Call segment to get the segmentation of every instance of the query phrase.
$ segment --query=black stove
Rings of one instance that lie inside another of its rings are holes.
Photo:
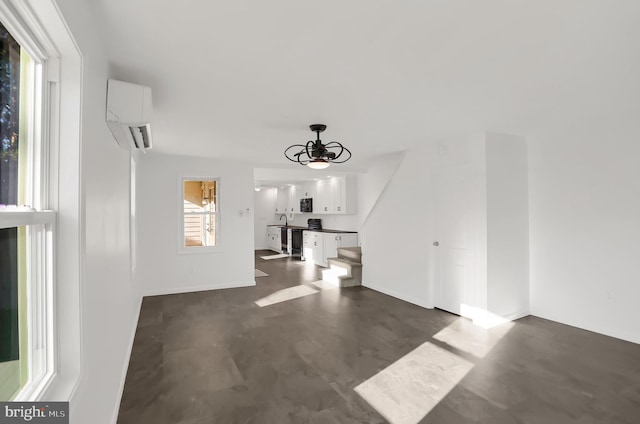
[[[321,230],[322,228],[322,224],[321,219],[314,219],[312,218],[307,220],[309,230]]]

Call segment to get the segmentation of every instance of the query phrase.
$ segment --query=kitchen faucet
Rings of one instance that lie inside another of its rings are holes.
[[[279,218],[279,220],[280,222],[283,216],[285,217],[285,227],[289,226],[288,225],[287,220],[287,215],[285,214],[281,214]]]

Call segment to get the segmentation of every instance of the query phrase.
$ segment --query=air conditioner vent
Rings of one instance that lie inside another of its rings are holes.
[[[122,148],[143,151],[152,147],[151,123],[152,105],[151,89],[148,87],[115,80],[109,80],[107,91],[107,115],[106,120],[109,127],[116,140]]]

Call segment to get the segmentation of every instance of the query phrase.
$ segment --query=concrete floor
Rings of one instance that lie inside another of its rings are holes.
[[[255,267],[270,276],[257,278],[255,287],[144,298],[118,420],[119,424],[290,423],[450,423],[454,424],[475,423],[640,423],[640,346],[531,316],[490,330],[480,329],[462,318],[437,310],[427,310],[362,287],[339,289],[312,283],[318,279],[317,268],[289,258],[265,261],[258,257],[273,252],[257,251]]]

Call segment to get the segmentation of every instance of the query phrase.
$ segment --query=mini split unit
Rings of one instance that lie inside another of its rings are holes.
[[[108,127],[121,147],[132,151],[137,150],[144,151],[152,147],[151,125],[152,107],[151,88],[135,84],[114,80],[108,80],[107,95],[107,106],[106,119]]]

